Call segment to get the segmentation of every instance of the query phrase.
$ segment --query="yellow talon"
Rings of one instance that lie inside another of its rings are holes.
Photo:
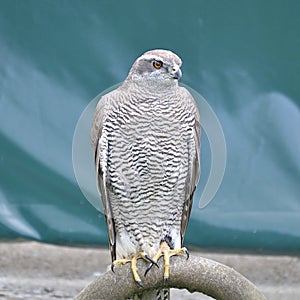
[[[143,287],[140,277],[138,274],[137,270],[137,260],[140,258],[144,259],[145,261],[150,262],[156,264],[156,262],[152,261],[152,260],[149,256],[144,253],[141,252],[134,255],[132,259],[121,259],[115,260],[112,264],[111,268],[114,273],[114,267],[131,262],[131,268],[134,279],[139,286]]]
[[[156,264],[159,259],[162,255],[164,258],[164,283],[166,283],[168,281],[170,272],[170,257],[174,256],[175,255],[186,254],[188,259],[189,255],[189,253],[187,249],[184,247],[176,250],[170,249],[169,244],[168,246],[167,242],[163,241],[160,246],[159,250],[157,252],[152,258],[152,259]],[[153,263],[151,262],[145,273],[145,276],[151,268]]]
[[[114,268],[117,266],[125,264],[131,261],[130,259],[118,259],[120,260],[116,260],[112,263],[111,268],[111,269],[114,273]]]

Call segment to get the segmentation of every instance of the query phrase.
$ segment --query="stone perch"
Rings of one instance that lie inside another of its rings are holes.
[[[215,261],[200,257],[190,256],[188,264],[185,256],[172,257],[170,265],[170,278],[166,285],[163,284],[163,260],[158,261],[159,267],[153,267],[146,277],[142,277],[143,288],[139,287],[133,279],[130,268],[130,264],[119,266],[115,269],[115,273],[108,271],[97,278],[84,289],[74,300],[98,300],[103,299],[107,300],[126,299],[149,289],[167,287],[171,288],[186,289],[191,292],[200,292],[216,299],[221,300],[266,300],[265,296],[247,279],[235,270],[229,267]],[[146,261],[138,260],[138,266],[139,272],[146,269],[147,265]]]

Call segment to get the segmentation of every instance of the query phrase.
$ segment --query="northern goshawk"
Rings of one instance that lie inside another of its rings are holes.
[[[194,100],[187,89],[178,85],[181,75],[181,59],[170,50],[153,50],[145,53],[135,61],[125,81],[116,89],[102,96],[96,108],[91,131],[91,142],[94,153],[97,181],[105,211],[113,266],[131,261],[133,276],[137,283],[143,285],[136,268],[136,260],[142,258],[150,263],[147,271],[163,256],[165,261],[164,280],[169,278],[168,262],[171,256],[188,252],[182,245],[191,210],[193,195],[199,178],[200,168],[200,115]],[[168,299],[168,289],[153,291],[143,294],[140,299]]]

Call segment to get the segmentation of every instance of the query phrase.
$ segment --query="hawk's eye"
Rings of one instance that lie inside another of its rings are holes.
[[[160,61],[155,61],[157,60],[153,61],[153,64],[154,68],[159,69],[163,66],[163,63]]]

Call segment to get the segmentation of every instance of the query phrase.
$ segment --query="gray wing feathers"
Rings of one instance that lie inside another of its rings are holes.
[[[116,259],[115,226],[110,203],[108,191],[107,187],[109,183],[108,181],[107,166],[106,167],[107,162],[105,158],[108,150],[108,142],[106,136],[102,134],[103,124],[105,117],[105,109],[108,99],[106,94],[100,100],[97,105],[94,117],[92,124],[91,135],[91,141],[92,149],[94,152],[95,165],[98,189],[100,193],[104,208],[105,215],[108,228],[108,235],[109,239],[111,256],[113,261]]]
[[[200,137],[201,133],[200,122],[200,115],[193,97],[185,88],[182,88],[182,93],[186,99],[186,102],[189,109],[194,115],[193,139],[188,146],[189,154],[189,173],[187,177],[186,184],[186,199],[184,205],[182,214],[181,229],[181,239],[183,244],[183,241],[189,219],[192,207],[193,197],[199,178],[200,174]]]

